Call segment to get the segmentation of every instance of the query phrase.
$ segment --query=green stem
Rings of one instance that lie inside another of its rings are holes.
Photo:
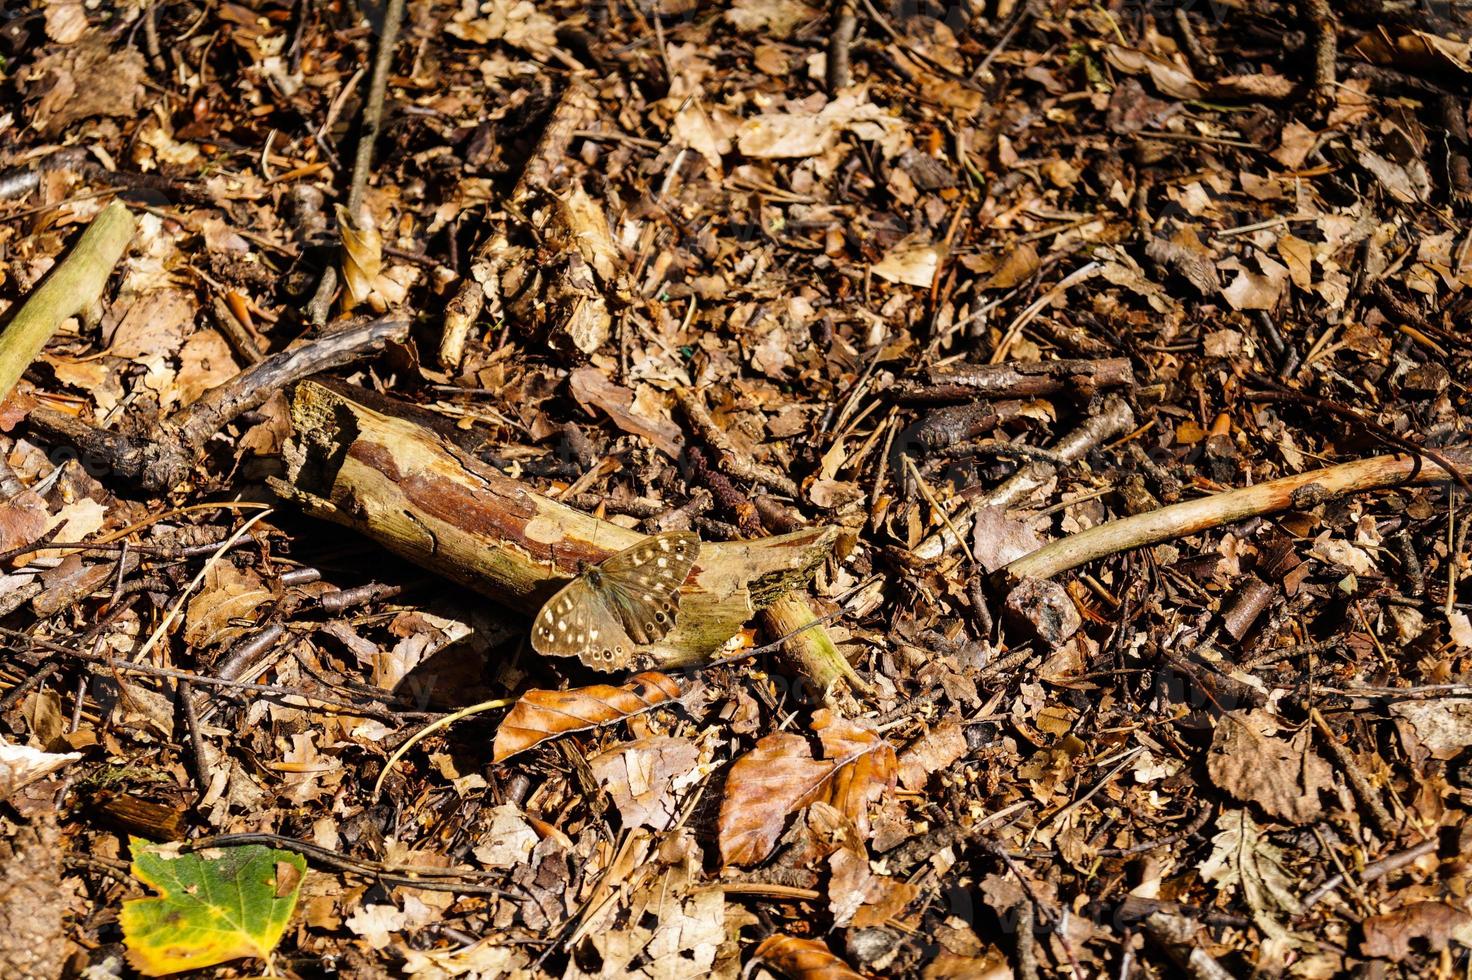
[[[98,301],[113,269],[121,258],[135,231],[134,218],[123,204],[114,200],[102,209],[83,233],[72,251],[30,295],[0,335],[0,401],[4,400],[62,323],[86,310]]]

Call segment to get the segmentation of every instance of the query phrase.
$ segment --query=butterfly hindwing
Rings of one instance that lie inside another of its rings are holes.
[[[632,658],[635,644],[607,603],[602,601],[592,603],[588,608],[585,644],[578,654],[583,663],[593,668],[608,671],[620,670],[627,667]]]
[[[644,645],[657,641],[668,633],[673,626],[678,612],[680,589],[698,557],[700,539],[693,532],[675,531],[651,536],[638,544],[607,559],[599,568],[600,578],[613,610],[634,642]]]

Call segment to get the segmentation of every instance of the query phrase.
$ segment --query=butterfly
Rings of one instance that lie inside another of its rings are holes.
[[[664,637],[674,626],[680,600],[680,589],[696,561],[700,546],[699,536],[690,531],[672,531],[653,535],[589,568],[555,594],[540,610],[532,630],[532,647],[540,654],[550,656],[578,656],[586,665],[603,670],[620,670],[628,664],[636,646],[648,645]]]

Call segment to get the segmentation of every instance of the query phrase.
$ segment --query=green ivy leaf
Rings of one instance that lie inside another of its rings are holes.
[[[160,896],[125,901],[120,919],[131,964],[146,976],[158,976],[206,967],[252,955],[268,961],[294,911],[307,865],[301,855],[258,845],[180,853],[177,845],[155,845],[134,837],[132,874]]]

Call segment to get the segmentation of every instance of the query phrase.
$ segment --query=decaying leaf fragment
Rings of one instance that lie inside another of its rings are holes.
[[[1245,809],[1220,813],[1216,822],[1219,831],[1213,838],[1214,851],[1198,868],[1203,880],[1214,883],[1224,891],[1240,888],[1244,900],[1253,912],[1254,920],[1265,935],[1274,940],[1285,940],[1290,935],[1281,917],[1296,915],[1302,906],[1291,888],[1292,877],[1284,865],[1285,852],[1270,842]]]
[[[1318,794],[1332,784],[1332,771],[1328,763],[1312,750],[1310,729],[1304,728],[1287,738],[1277,737],[1280,724],[1265,710],[1227,712],[1218,725],[1207,761],[1208,771],[1215,783],[1238,799],[1259,804],[1268,815],[1297,824],[1310,823],[1323,813]]]
[[[850,819],[863,839],[869,835],[868,804],[893,788],[898,775],[895,749],[876,733],[825,709],[816,713],[811,725],[821,741],[822,758],[814,758],[808,739],[794,733],[778,732],[761,739],[753,750],[735,761],[731,768],[719,818],[719,844],[726,864],[753,864],[765,858],[775,846],[789,814],[817,802],[829,803]]]
[[[1445,951],[1453,940],[1465,946],[1472,945],[1472,913],[1443,902],[1424,901],[1414,903],[1386,914],[1367,918],[1363,924],[1364,938],[1361,949],[1364,955],[1400,961],[1408,959],[1414,954],[1413,942],[1422,942],[1433,952]]]
[[[533,690],[526,692],[510,710],[498,729],[494,742],[493,757],[495,762],[501,762],[546,740],[566,733],[585,730],[613,723],[679,698],[681,694],[678,684],[664,673],[646,672],[634,676],[624,686],[596,685],[563,691]]]
[[[355,216],[340,204],[336,209],[343,246],[342,273],[344,288],[341,305],[346,313],[368,302],[383,266],[383,244],[381,236],[369,215]]]

